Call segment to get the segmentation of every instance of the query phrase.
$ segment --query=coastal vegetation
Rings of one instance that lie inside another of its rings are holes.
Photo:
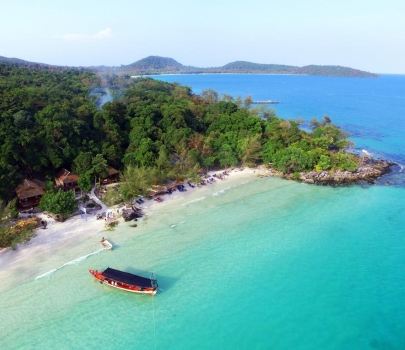
[[[4,201],[0,201],[0,251],[2,247],[15,247],[19,243],[25,242],[31,238],[34,234],[34,229],[39,226],[38,219],[36,218],[31,218],[27,220],[17,220],[18,216],[18,212],[16,204],[16,199],[15,199],[6,204]]]
[[[73,213],[77,211],[78,203],[75,198],[75,194],[73,190],[68,191],[64,191],[61,189],[56,190],[52,186],[48,185],[48,187],[39,204],[39,209],[52,213],[58,214],[61,220],[63,221]]]
[[[144,193],[151,184],[194,177],[212,167],[225,167],[241,165],[252,166],[271,163],[274,168],[285,173],[292,173],[314,170],[354,170],[358,164],[356,156],[343,151],[352,144],[346,140],[348,135],[332,124],[330,118],[326,117],[321,121],[310,121],[311,132],[304,131],[300,126],[301,120],[285,120],[277,117],[272,110],[251,108],[249,99],[233,98],[227,95],[221,97],[213,90],[205,90],[198,96],[188,87],[145,78],[132,79],[128,77],[110,78],[116,83],[111,89],[122,90],[122,97],[98,107],[96,97],[90,93],[93,89],[109,83],[91,71],[52,71],[5,65],[0,65],[1,121],[0,128],[1,142],[0,165],[0,198],[8,200],[14,197],[14,189],[25,177],[39,177],[43,179],[53,179],[59,168],[73,169],[79,176],[79,187],[87,193],[92,186],[92,180],[97,183],[108,174],[108,165],[121,170],[123,182],[121,192],[125,200]]]
[[[120,170],[120,183],[118,187],[109,189],[104,197],[111,205],[123,200],[130,202],[141,195],[148,195],[153,186],[188,180],[199,184],[200,175],[211,169],[241,166],[255,167],[262,164],[289,177],[302,180],[303,173],[327,171],[331,174],[344,171],[352,172],[358,168],[362,159],[345,151],[354,145],[347,139],[349,135],[333,124],[327,115],[321,120],[313,119],[302,128],[303,119],[287,120],[277,117],[274,111],[265,107],[253,108],[251,99],[218,94],[215,90],[208,89],[197,95],[188,87],[147,78],[132,78],[128,76],[100,75],[88,70],[52,70],[5,64],[0,64],[0,199],[9,204],[9,209],[16,206],[16,187],[26,178],[36,178],[48,184],[39,205],[39,209],[58,214],[63,220],[78,209],[73,192],[54,189],[53,180],[61,168],[73,170],[78,176],[78,186],[86,194],[107,176],[109,167]],[[16,243],[15,236],[10,236],[11,224],[1,223],[1,245]],[[111,92],[115,99],[99,104],[105,90]],[[3,218],[10,220],[10,215],[3,214]],[[27,233],[24,227],[21,237]],[[94,89],[101,93],[93,94]]]

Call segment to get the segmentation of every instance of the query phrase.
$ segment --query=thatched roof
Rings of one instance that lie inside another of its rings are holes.
[[[41,196],[45,193],[43,184],[41,181],[34,179],[25,179],[22,184],[21,184],[16,188],[16,192],[19,199],[22,200],[33,197],[37,196]]]
[[[119,174],[119,171],[111,167],[109,167],[108,170],[108,176],[113,176]]]
[[[77,182],[78,180],[78,175],[75,174],[65,169],[62,169],[59,173],[57,177],[55,178],[55,182],[57,186],[64,186],[64,184],[68,184],[73,182]]]

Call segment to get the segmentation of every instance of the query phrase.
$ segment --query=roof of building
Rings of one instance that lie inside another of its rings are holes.
[[[119,171],[111,167],[109,167],[108,170],[109,176],[111,176],[119,174]]]
[[[45,193],[44,189],[44,185],[40,180],[34,179],[24,179],[23,183],[19,185],[16,189],[16,191],[18,198],[22,200],[23,199],[29,198],[37,196],[41,196]]]
[[[66,184],[78,181],[78,175],[75,174],[65,169],[62,169],[59,173],[57,177],[55,178],[55,182],[58,186],[62,186],[65,184]]]

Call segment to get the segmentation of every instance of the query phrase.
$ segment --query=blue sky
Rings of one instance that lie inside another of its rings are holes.
[[[0,6],[0,56],[15,57],[27,60],[52,64],[77,66],[129,64],[150,55],[156,55],[173,58],[183,64],[204,67],[220,66],[236,60],[302,66],[310,64],[347,66],[377,73],[394,73],[405,74],[405,0],[341,0],[337,1],[313,0],[206,0],[202,1],[184,0],[156,1],[120,0],[110,1],[96,0],[2,0]]]

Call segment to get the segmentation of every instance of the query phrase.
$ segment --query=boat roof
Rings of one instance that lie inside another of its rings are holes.
[[[152,283],[150,278],[147,278],[126,272],[120,271],[112,268],[108,268],[103,272],[103,276],[113,280],[131,285],[143,287],[152,287]]]

